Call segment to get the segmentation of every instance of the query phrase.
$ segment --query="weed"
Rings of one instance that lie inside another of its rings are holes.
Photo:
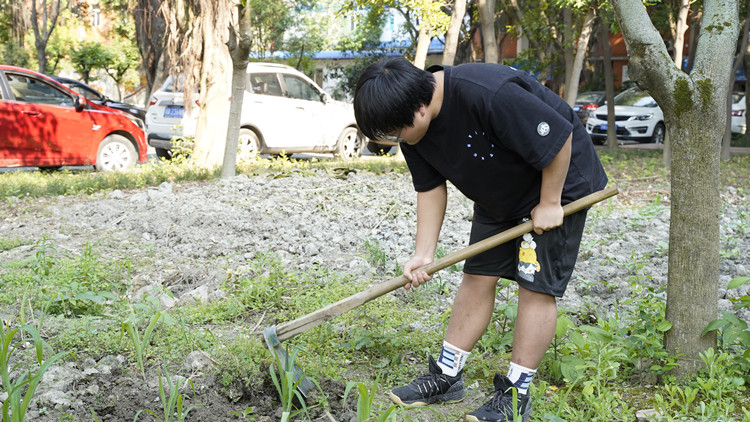
[[[149,409],[138,410],[134,418],[134,422],[136,422],[141,413],[148,412],[160,422],[184,422],[191,410],[200,405],[191,405],[186,408],[183,414],[183,407],[184,395],[179,393],[180,385],[172,380],[168,370],[164,366],[164,377],[160,368],[159,373],[159,389],[160,399],[162,406],[162,412],[161,416],[155,412]],[[195,394],[194,386],[192,380],[187,379],[185,384],[189,383],[194,393]],[[166,379],[166,389],[162,380],[162,379]],[[167,392],[169,395],[167,398]]]
[[[385,410],[377,409],[374,402],[377,395],[378,387],[378,379],[376,378],[370,386],[360,382],[351,381],[347,383],[342,401],[342,406],[346,408],[346,401],[348,396],[352,389],[356,388],[357,393],[356,422],[367,422],[369,421],[380,422],[387,421],[396,415],[405,412],[405,408],[394,404],[388,406]],[[438,415],[437,411],[428,407],[420,406],[416,406],[409,409],[426,409]]]
[[[56,259],[50,255],[56,251],[56,249],[45,234],[41,239],[40,238],[30,250],[35,251],[35,259],[32,266],[32,271],[36,277],[37,281],[41,282],[45,278],[49,276],[51,270],[55,263]]]
[[[44,360],[44,346],[49,347],[42,339],[38,331],[33,327],[26,325],[13,329],[6,327],[6,321],[0,321],[0,377],[2,381],[2,392],[8,394],[2,405],[2,416],[4,422],[23,422],[31,400],[44,374],[52,364],[66,354],[66,352],[60,352]],[[36,353],[35,363],[29,365],[21,360],[12,366],[11,361],[15,352],[26,345],[26,339],[14,342],[14,338],[21,332],[27,332],[31,337]]]
[[[365,239],[364,244],[366,255],[366,260],[372,265],[377,268],[382,269],[386,268],[387,262],[387,254],[382,248],[378,241],[373,239]]]
[[[154,330],[157,324],[164,314],[161,312],[155,312],[152,317],[148,325],[145,329],[142,336],[139,332],[137,327],[138,323],[138,319],[133,312],[127,321],[122,322],[122,326],[120,335],[122,339],[124,332],[127,332],[133,342],[134,352],[136,356],[138,366],[145,381],[144,355],[146,347],[149,345],[154,334]]]
[[[297,377],[297,371],[295,368],[295,360],[299,349],[295,348],[282,362],[280,357],[274,349],[275,360],[275,364],[269,366],[269,372],[273,383],[279,396],[282,408],[282,413],[281,422],[287,422],[292,417],[303,412],[309,417],[307,408],[304,397],[298,389],[298,387],[303,378]],[[295,398],[301,410],[291,412],[295,406]]]
[[[0,252],[11,250],[26,244],[27,243],[23,241],[15,238],[11,239],[2,237],[0,237]]]
[[[734,350],[737,355],[735,359],[737,364],[746,371],[750,369],[750,330],[747,322],[743,320],[736,314],[721,310],[721,318],[713,321],[704,329],[702,335],[714,330],[718,331],[719,346],[725,350]],[[750,296],[744,295],[743,297],[731,299],[735,304],[735,309],[745,309],[750,307]],[[750,281],[750,277],[739,277],[730,281],[727,287],[727,290],[738,288]]]
[[[241,412],[230,412],[231,415],[234,415],[244,420],[246,419],[250,420],[254,420],[256,416],[254,413],[254,408],[252,407],[247,407]]]
[[[351,330],[351,335],[348,346],[353,350],[362,351],[367,351],[369,355],[373,355],[380,356],[380,359],[370,364],[376,368],[383,368],[392,364],[401,364],[401,355],[397,353],[393,353],[393,349],[400,349],[403,345],[401,335],[384,327],[382,319],[371,316],[364,312],[357,313],[356,321],[359,325]]]

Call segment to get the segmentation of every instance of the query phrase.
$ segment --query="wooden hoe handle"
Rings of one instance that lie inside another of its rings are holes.
[[[276,333],[279,341],[283,341],[314,328],[322,323],[383,295],[404,286],[410,281],[401,275],[331,304],[309,314],[292,321],[284,323],[276,327]],[[516,226],[445,256],[419,268],[427,273],[432,274],[440,270],[528,233],[532,230],[532,221],[527,221]],[[586,196],[563,206],[564,214],[566,216],[582,210],[617,194],[618,190],[614,187],[610,187]]]

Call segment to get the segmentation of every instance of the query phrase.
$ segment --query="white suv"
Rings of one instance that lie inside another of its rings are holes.
[[[195,133],[198,111],[197,105],[194,106],[190,116],[186,116],[184,110],[184,99],[181,84],[175,83],[175,78],[170,76],[158,91],[153,94],[146,112],[145,120],[148,144],[154,148],[158,157],[167,159],[171,158],[172,140],[185,137],[193,137]],[[198,98],[196,93],[193,98]]]
[[[638,142],[646,142],[662,144],[665,138],[665,126],[663,112],[656,102],[648,93],[636,87],[624,91],[614,97],[615,127],[617,140],[632,140]],[[602,145],[607,139],[608,109],[606,103],[596,109],[590,116],[586,123],[586,129],[595,144]]]
[[[247,70],[247,85],[242,107],[239,140],[239,159],[247,158],[255,154],[332,153],[346,160],[361,156],[366,137],[357,128],[352,104],[335,101],[307,76],[291,67],[279,64],[261,63],[249,63]],[[157,93],[151,101],[154,105],[147,111],[147,127],[149,134],[149,144],[155,147],[160,156],[166,155],[170,148],[169,139],[189,134],[184,129],[194,129],[194,124],[190,126],[176,109],[182,106],[182,96],[172,95],[169,100]],[[180,132],[169,132],[161,130],[168,127],[174,129],[183,128]]]

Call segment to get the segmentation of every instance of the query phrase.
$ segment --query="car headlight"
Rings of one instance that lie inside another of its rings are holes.
[[[137,126],[140,128],[145,131],[145,126],[144,122],[140,119],[132,115],[125,113],[123,113],[127,118]]]
[[[644,121],[645,120],[649,120],[653,118],[654,114],[652,113],[648,114],[645,114],[634,116],[634,120]]]

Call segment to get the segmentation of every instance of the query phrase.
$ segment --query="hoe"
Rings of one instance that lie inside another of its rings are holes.
[[[266,343],[272,354],[276,354],[281,362],[286,362],[288,356],[286,350],[281,346],[281,342],[294,337],[361,305],[404,286],[410,281],[401,275],[331,304],[295,320],[278,325],[265,328],[263,334]],[[493,236],[454,252],[419,268],[427,273],[431,274],[518,237],[532,230],[532,221],[527,221]],[[614,186],[591,194],[568,204],[563,207],[565,217],[613,196],[619,193]],[[301,368],[295,365],[295,379],[298,391],[307,397],[307,392],[314,387],[313,383],[304,376]]]

